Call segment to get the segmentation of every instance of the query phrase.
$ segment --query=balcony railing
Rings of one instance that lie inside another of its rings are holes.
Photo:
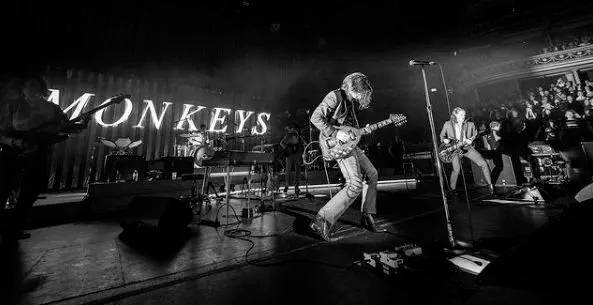
[[[593,63],[593,45],[587,45],[570,49],[541,54],[521,59],[494,64],[475,69],[465,73],[460,79],[460,83],[466,86],[470,86],[495,80],[512,78],[525,75],[534,74],[549,70],[577,67],[584,64]]]

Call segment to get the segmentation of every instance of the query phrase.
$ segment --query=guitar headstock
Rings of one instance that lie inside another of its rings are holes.
[[[112,102],[114,104],[120,103],[126,99],[130,99],[131,97],[131,95],[129,94],[125,94],[121,93],[112,97],[111,96],[110,102]]]
[[[393,123],[394,125],[398,126],[402,125],[407,122],[407,118],[405,115],[401,114],[391,114],[390,113],[389,118]]]

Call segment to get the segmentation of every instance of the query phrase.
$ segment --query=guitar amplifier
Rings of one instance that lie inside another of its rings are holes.
[[[164,157],[160,159],[163,162],[164,172],[169,173],[176,172],[177,177],[181,177],[181,175],[186,174],[192,174],[194,170],[194,157]]]
[[[514,173],[514,169],[512,164],[511,159],[508,155],[502,153],[503,168],[496,182],[492,182],[497,186],[517,186],[517,181],[516,177]],[[470,161],[474,182],[476,184],[481,185],[485,185],[487,184],[483,174],[481,168],[474,163]],[[487,162],[490,169],[491,173],[494,168],[494,163],[487,153],[483,153],[483,157]],[[526,171],[524,167],[523,173],[528,173],[531,171]]]

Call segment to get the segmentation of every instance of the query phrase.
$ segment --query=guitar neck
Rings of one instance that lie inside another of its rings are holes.
[[[119,99],[114,99],[102,105],[96,107],[82,114],[75,118],[70,120],[72,122],[76,122],[82,119],[83,117],[94,114],[94,113],[99,111],[114,104],[121,102],[121,100]],[[124,95],[123,98],[128,98],[131,96],[127,95]]]
[[[376,130],[386,126],[394,122],[396,120],[394,119],[385,119],[385,120],[372,124],[365,128],[366,129],[367,129],[369,133],[373,132]]]

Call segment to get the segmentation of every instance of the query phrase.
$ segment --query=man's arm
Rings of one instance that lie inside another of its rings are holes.
[[[468,126],[467,131],[467,136],[466,134],[467,139],[471,140],[472,142],[477,136],[477,130],[474,123],[472,122],[467,122]]]
[[[313,112],[310,120],[312,124],[319,129],[322,134],[328,137],[332,135],[336,132],[336,128],[328,123],[328,114],[332,112],[337,106],[338,102],[334,92],[328,93],[323,100]]]

